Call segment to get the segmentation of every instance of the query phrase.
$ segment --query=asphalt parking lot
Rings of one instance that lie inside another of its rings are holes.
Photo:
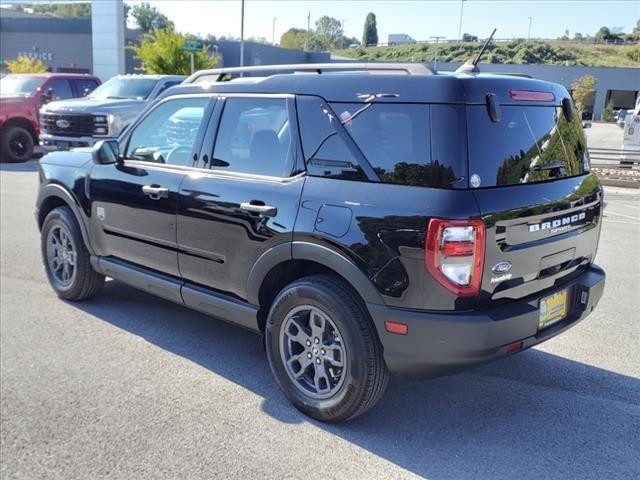
[[[111,281],[95,300],[77,304],[61,302],[47,285],[40,259],[38,234],[32,214],[37,184],[36,162],[14,165],[0,164],[1,217],[0,284],[0,476],[4,479],[310,478],[385,479],[424,477],[437,480],[462,479],[623,479],[640,478],[640,314],[640,197],[636,191],[607,189],[604,223],[597,260],[609,274],[604,296],[594,314],[573,329],[539,347],[467,373],[431,381],[393,379],[383,400],[370,413],[346,424],[329,426],[307,419],[290,406],[273,381],[265,355],[255,335]]]

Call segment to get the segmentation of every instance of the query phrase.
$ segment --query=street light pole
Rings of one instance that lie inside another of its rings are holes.
[[[528,36],[528,42],[530,42],[531,37],[531,33],[532,17],[530,16],[528,17],[529,21]]]
[[[245,1],[241,0],[241,20],[240,43],[240,67],[244,67],[244,9]]]
[[[273,17],[272,28],[272,44],[275,45],[275,26],[277,18],[278,17]]]
[[[458,40],[461,41],[462,39],[461,34],[462,36],[462,28],[463,14],[464,2],[467,0],[461,0],[461,7],[460,14],[459,25]]]
[[[436,47],[434,57],[434,70],[437,71],[437,60],[439,44],[439,40],[441,39],[445,39],[447,37],[441,36],[431,36],[430,39],[435,39],[435,43]]]

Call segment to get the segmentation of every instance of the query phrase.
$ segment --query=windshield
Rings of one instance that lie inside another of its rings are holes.
[[[502,185],[511,185],[547,181],[579,175],[585,173],[586,144],[580,121],[575,115],[572,121],[568,121],[560,108],[536,106],[502,106],[502,119],[496,123],[491,122],[485,106],[467,106],[469,133],[469,174],[479,176],[480,188]]]
[[[139,78],[130,78],[114,77],[103,84],[94,90],[89,97],[92,99],[146,99],[157,83],[159,79]]]
[[[0,80],[0,96],[28,96],[35,92],[37,88],[43,84],[46,78],[41,77],[36,77],[12,75],[8,75]]]

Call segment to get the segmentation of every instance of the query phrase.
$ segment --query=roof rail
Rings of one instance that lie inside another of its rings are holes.
[[[404,72],[409,75],[431,75],[435,72],[425,65],[418,63],[328,63],[306,64],[266,65],[242,67],[234,67],[204,70],[196,72],[189,77],[183,82],[184,84],[195,83],[199,78],[203,77],[212,82],[218,82],[222,80],[224,76],[232,74],[255,73],[268,73],[272,74],[285,73],[306,72],[313,73],[358,71],[397,72]]]

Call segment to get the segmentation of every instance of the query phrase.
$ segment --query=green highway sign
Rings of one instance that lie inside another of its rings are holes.
[[[197,52],[202,50],[202,42],[199,40],[187,40],[182,49],[188,52]]]

